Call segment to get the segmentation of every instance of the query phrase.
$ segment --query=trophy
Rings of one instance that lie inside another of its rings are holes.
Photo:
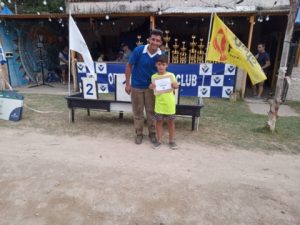
[[[197,42],[195,42],[195,40],[196,36],[194,35],[192,35],[192,42],[190,42],[191,49],[189,51],[189,62],[187,63],[192,64],[196,64],[197,62],[197,52],[195,48],[197,44]]]
[[[182,47],[180,49],[181,51],[179,55],[180,56],[180,60],[179,60],[181,64],[186,64],[187,62],[187,52],[186,54],[187,48],[185,46],[185,41],[182,42]]]
[[[203,43],[203,38],[200,38],[200,44],[198,45],[199,49],[199,51],[197,51],[197,63],[199,63],[199,64],[204,62],[204,58],[205,54],[204,47],[205,47]]]
[[[166,35],[163,39],[164,39],[165,43],[164,50],[165,48],[164,52],[165,50],[165,55],[167,55],[168,59],[168,64],[170,61],[170,49],[168,45],[168,42],[170,42],[171,38],[169,35],[170,31],[169,33],[169,30],[167,30],[165,31]]]
[[[175,42],[173,46],[174,51],[173,49],[172,52],[172,63],[177,64],[179,63],[179,50],[178,52],[179,45],[177,43],[178,39],[176,37],[174,40]]]
[[[143,44],[143,42],[141,42],[141,35],[137,35],[138,42],[136,42],[136,45],[139,46]]]

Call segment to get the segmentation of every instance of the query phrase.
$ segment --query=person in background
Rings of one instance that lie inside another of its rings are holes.
[[[267,77],[268,71],[269,67],[270,69],[271,64],[270,59],[270,55],[265,50],[265,44],[263,43],[259,43],[257,46],[258,54],[255,56],[257,60],[264,72]],[[253,95],[257,97],[257,98],[261,98],[263,93],[264,83],[264,81],[258,84],[257,83],[258,89],[258,94],[256,85],[253,85],[252,87]]]
[[[128,46],[129,45],[124,45],[123,48],[123,53],[121,61],[124,62],[128,62],[129,59],[132,53],[132,52]]]
[[[61,73],[61,77],[63,85],[64,84],[66,84],[67,78],[68,62],[69,58],[68,53],[68,48],[69,47],[65,46],[62,51],[59,52],[59,66]]]
[[[125,72],[126,78],[126,83],[125,90],[127,94],[131,94],[132,106],[133,113],[134,119],[134,126],[136,135],[135,140],[135,144],[141,144],[143,139],[144,115],[144,108],[146,113],[149,136],[151,142],[156,143],[157,141],[155,131],[154,108],[154,97],[153,90],[149,89],[149,86],[151,82],[151,76],[157,72],[155,65],[156,59],[161,54],[161,50],[158,48],[161,46],[163,39],[163,31],[154,29],[150,32],[149,44],[145,45],[141,45],[135,48],[131,55],[129,60],[126,66]]]

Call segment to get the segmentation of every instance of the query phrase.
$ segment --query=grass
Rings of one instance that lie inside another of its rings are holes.
[[[264,126],[268,116],[256,115],[251,113],[246,103],[242,101],[235,102],[219,99],[205,99],[205,106],[201,112],[199,131],[191,132],[191,120],[186,118],[178,118],[176,121],[176,134],[178,143],[182,140],[196,144],[203,143],[215,146],[230,146],[241,149],[254,150],[275,151],[279,151],[287,153],[300,153],[300,117],[280,117],[277,123],[277,128],[275,133],[270,133]],[[56,135],[68,135],[72,136],[85,135],[97,137],[98,136],[114,136],[133,140],[134,134],[132,116],[130,113],[125,115],[123,120],[118,120],[118,113],[109,113],[96,111],[92,111],[90,117],[88,117],[86,111],[78,109],[75,114],[75,123],[69,123],[68,117],[69,113],[66,102],[63,96],[51,95],[26,94],[22,121],[14,122],[0,120],[0,127],[7,127],[9,128],[35,130],[39,132]],[[181,98],[181,104],[195,104],[196,98]],[[300,112],[300,103],[288,102],[296,111]],[[28,107],[42,111],[53,111],[50,113],[40,113],[32,111]]]

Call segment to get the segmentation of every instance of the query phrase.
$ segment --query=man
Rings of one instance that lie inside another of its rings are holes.
[[[135,142],[137,144],[141,144],[143,139],[144,111],[146,111],[147,121],[149,136],[151,142],[156,143],[157,141],[155,133],[154,108],[154,104],[155,98],[152,90],[148,88],[151,81],[151,76],[157,72],[155,66],[156,58],[161,54],[161,50],[158,48],[161,46],[163,38],[163,32],[155,29],[151,31],[149,40],[149,44],[136,47],[132,53],[128,63],[127,63],[125,72],[126,78],[126,82],[125,91],[129,94],[131,93],[132,106],[134,118],[134,125],[136,133]]]
[[[257,46],[258,54],[255,56],[258,62],[262,68],[267,77],[267,74],[268,70],[271,65],[270,58],[269,54],[265,51],[265,44],[261,43],[260,42]],[[258,84],[258,91],[257,98],[261,98],[263,92],[263,88],[264,82],[262,82]],[[256,85],[253,85],[253,95],[256,95],[257,91],[256,89]]]

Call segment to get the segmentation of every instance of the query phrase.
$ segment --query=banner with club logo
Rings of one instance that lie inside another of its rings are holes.
[[[229,64],[170,64],[167,71],[174,73],[180,85],[180,96],[199,96],[204,97],[225,98],[229,98],[234,89],[236,78],[236,67]],[[123,77],[124,81],[118,81],[118,85],[123,85],[125,89],[125,63],[95,63],[95,70],[97,74],[98,93],[116,92],[115,76]],[[78,81],[80,81],[82,77],[86,77],[89,72],[88,68],[82,63],[77,63]]]

